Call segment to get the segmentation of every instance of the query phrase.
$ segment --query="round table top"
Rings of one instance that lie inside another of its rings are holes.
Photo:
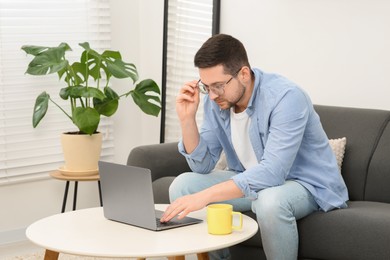
[[[58,252],[79,255],[101,257],[156,257],[182,255],[206,252],[231,246],[246,240],[256,234],[258,227],[257,222],[248,216],[243,215],[243,229],[239,231],[235,231],[228,235],[212,235],[207,233],[206,213],[205,209],[191,213],[189,216],[205,220],[202,223],[156,232],[109,220],[104,217],[102,208],[89,208],[55,215],[39,220],[28,227],[26,231],[26,236],[34,243],[46,249]],[[168,205],[159,204],[155,207],[160,210],[164,210]]]
[[[62,174],[61,171],[57,170],[50,173],[50,176],[56,179],[68,181],[96,181],[100,179],[100,177],[98,173],[97,174],[82,176],[71,176]]]

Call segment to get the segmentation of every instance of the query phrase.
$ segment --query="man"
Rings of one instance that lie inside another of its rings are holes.
[[[253,210],[256,214],[261,233],[263,247],[268,260],[297,259],[298,253],[298,235],[296,221],[317,210],[328,211],[337,208],[345,208],[348,198],[347,189],[338,169],[337,163],[319,119],[307,94],[292,82],[278,75],[266,73],[250,67],[245,48],[240,41],[228,35],[220,34],[212,37],[206,41],[196,54],[194,62],[199,71],[200,79],[188,82],[180,89],[176,102],[176,108],[182,131],[182,139],[179,144],[179,150],[186,158],[193,172],[182,174],[175,179],[170,188],[171,205],[167,209],[161,221],[168,221],[179,213],[181,218],[193,211],[201,209],[211,203],[223,201],[232,204],[236,211]],[[200,92],[206,93],[204,108],[204,122],[199,132],[195,119],[200,99]],[[228,171],[213,171],[222,151],[227,155]],[[223,259],[230,257],[225,250],[218,258]]]

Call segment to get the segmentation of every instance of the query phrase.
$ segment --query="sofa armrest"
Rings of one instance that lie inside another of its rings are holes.
[[[132,149],[128,157],[127,165],[129,165],[146,168],[150,169],[152,174],[152,181],[165,177],[171,176],[175,177],[184,172],[191,171],[184,157],[178,151],[177,142],[170,142],[172,143],[167,143],[148,145],[139,146]]]

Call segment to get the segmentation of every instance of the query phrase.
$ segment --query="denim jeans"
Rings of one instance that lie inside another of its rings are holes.
[[[258,192],[258,198],[254,201],[244,198],[240,198],[222,202],[232,204],[235,211],[247,211],[251,210],[256,214],[261,234],[263,248],[268,260],[296,260],[298,255],[298,233],[296,220],[302,218],[315,211],[319,208],[310,192],[299,183],[292,181],[287,181],[282,185],[268,188]],[[182,196],[195,193],[221,182],[228,180],[237,173],[229,171],[214,171],[209,174],[201,174],[190,172],[179,175],[172,183],[169,190],[170,200],[173,201]],[[230,255],[228,249],[223,249],[208,253],[211,259],[230,259]]]

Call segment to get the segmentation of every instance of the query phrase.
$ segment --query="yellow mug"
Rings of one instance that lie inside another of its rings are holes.
[[[242,229],[242,214],[239,212],[234,212],[232,205],[228,204],[212,204],[207,206],[207,215],[208,233],[216,235],[223,235],[232,233],[232,230],[238,230]],[[235,215],[239,217],[239,225],[237,226],[233,225],[233,218]]]

